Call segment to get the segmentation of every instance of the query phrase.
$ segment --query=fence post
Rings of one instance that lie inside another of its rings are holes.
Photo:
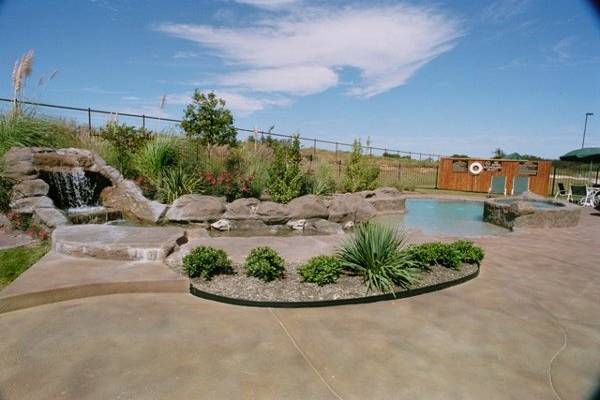
[[[91,133],[92,128],[91,119],[91,108],[88,107],[87,111],[88,113],[88,131],[90,135]]]
[[[142,128],[145,129],[145,116],[146,115],[142,114]]]
[[[557,168],[555,165],[553,168],[552,185],[551,192],[551,196],[554,196],[555,192],[555,188],[556,176]]]
[[[341,173],[341,164],[339,160],[338,159],[338,142],[335,142],[335,163],[338,167],[338,178],[340,177]]]
[[[595,181],[595,184],[598,184],[599,177],[600,171],[600,165],[597,166]]]
[[[401,178],[401,155],[399,151],[397,152],[398,158],[398,164],[397,179],[399,184],[400,184]]]

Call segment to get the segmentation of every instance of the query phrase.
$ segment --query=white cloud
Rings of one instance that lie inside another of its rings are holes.
[[[508,22],[516,17],[525,13],[531,2],[530,0],[496,0],[484,8],[481,15],[482,21],[498,24]]]
[[[339,69],[350,68],[360,71],[360,80],[351,84],[349,94],[370,97],[404,84],[419,68],[453,47],[461,34],[458,22],[453,18],[433,9],[409,5],[375,7],[315,8],[296,9],[282,16],[264,18],[255,22],[252,27],[232,28],[185,24],[164,24],[159,26],[158,30],[173,36],[193,41],[206,48],[214,50],[228,66],[233,66],[239,70],[219,79],[219,83],[266,92],[278,92],[301,95],[317,93],[338,84]]]
[[[322,92],[338,83],[338,75],[330,68],[319,66],[293,66],[289,67],[254,69],[238,72],[223,76],[219,81],[222,85],[226,86],[241,87],[263,92],[282,92],[305,95]]]
[[[291,100],[279,96],[269,97],[250,96],[232,91],[222,90],[214,90],[215,94],[219,97],[224,99],[226,103],[226,107],[235,113],[241,115],[248,115],[254,112],[262,110],[269,107],[280,106],[287,106],[291,104]],[[185,93],[175,93],[166,95],[166,105],[186,105],[191,102],[192,94],[190,91]],[[211,90],[205,90],[206,93]]]
[[[139,97],[135,96],[124,96],[120,99],[127,101],[138,101],[143,100]]]
[[[565,37],[557,42],[557,43],[550,48],[550,55],[549,57],[550,61],[556,61],[562,63],[567,62],[571,57],[571,48],[574,41],[574,37]]]
[[[195,58],[201,55],[201,53],[200,52],[192,51],[177,51],[173,56],[173,58],[178,59],[184,59]]]

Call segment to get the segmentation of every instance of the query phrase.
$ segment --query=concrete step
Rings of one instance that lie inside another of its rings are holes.
[[[142,261],[162,261],[178,246],[187,242],[185,230],[175,227],[138,227],[103,225],[76,225],[59,227],[53,232],[52,239],[53,250],[58,253],[78,257],[84,257],[117,260]]]

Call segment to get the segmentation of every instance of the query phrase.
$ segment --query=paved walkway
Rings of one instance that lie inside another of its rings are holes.
[[[121,294],[68,301],[0,314],[0,399],[342,399],[587,399],[600,385],[600,216],[587,212],[578,228],[533,231],[477,240],[488,252],[479,277],[465,284],[419,297],[364,305],[308,309],[262,309],[232,306],[198,299],[186,294]]]

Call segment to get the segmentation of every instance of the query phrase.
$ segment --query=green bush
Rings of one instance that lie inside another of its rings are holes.
[[[303,175],[301,169],[301,162],[300,145],[298,137],[294,137],[290,143],[278,143],[274,142],[274,160],[269,169],[269,179],[267,185],[267,190],[273,200],[277,202],[286,203],[300,195],[302,191],[303,183]]]
[[[359,224],[355,231],[354,236],[344,242],[338,254],[344,269],[362,276],[365,284],[367,293],[372,289],[386,293],[394,293],[394,285],[399,285],[403,287],[408,287],[415,281],[419,273],[419,265],[405,252],[401,251],[404,246],[405,237],[392,228],[369,222]]]
[[[133,158],[136,152],[148,142],[152,139],[150,132],[142,128],[137,128],[124,124],[120,124],[116,121],[109,121],[104,128],[101,129],[101,137],[111,145],[112,151],[107,155],[109,156],[107,162],[116,168],[127,177],[133,177],[134,173],[133,162]]]
[[[343,185],[345,190],[349,192],[353,192],[365,190],[373,190],[377,185],[377,180],[379,176],[379,166],[367,159],[362,154],[362,148],[360,140],[355,140],[353,144],[353,148],[348,162],[346,167]]]
[[[472,243],[464,240],[462,240],[452,243],[433,242],[410,246],[406,251],[410,258],[421,265],[422,269],[434,265],[440,265],[448,268],[459,269],[462,263],[474,263],[479,265],[484,256],[483,250]]]
[[[284,266],[284,260],[280,257],[276,251],[268,247],[259,247],[252,250],[246,259],[245,263],[246,275],[255,277],[267,282],[271,281],[278,278],[283,278],[285,269]]]
[[[452,246],[461,254],[461,258],[462,262],[467,263],[480,265],[485,255],[483,249],[475,245],[471,242],[466,240],[460,240],[453,243]]]
[[[342,265],[340,259],[335,256],[317,256],[312,258],[299,269],[298,272],[305,282],[315,283],[321,286],[328,284],[335,283],[339,277],[342,269]]]
[[[193,278],[200,277],[209,280],[215,275],[223,273],[231,273],[233,270],[231,261],[223,250],[205,246],[201,246],[194,249],[187,255],[183,259],[184,268],[189,277]]]
[[[177,147],[172,138],[162,137],[156,137],[143,145],[137,153],[133,157],[133,163],[138,174],[148,179],[151,183],[156,183],[163,173],[169,168],[175,166],[178,162],[178,154]]]
[[[199,187],[200,179],[193,174],[188,172],[180,167],[173,167],[164,171],[160,176],[156,182],[157,198],[164,203],[171,203],[180,196],[187,194],[196,193]]]

